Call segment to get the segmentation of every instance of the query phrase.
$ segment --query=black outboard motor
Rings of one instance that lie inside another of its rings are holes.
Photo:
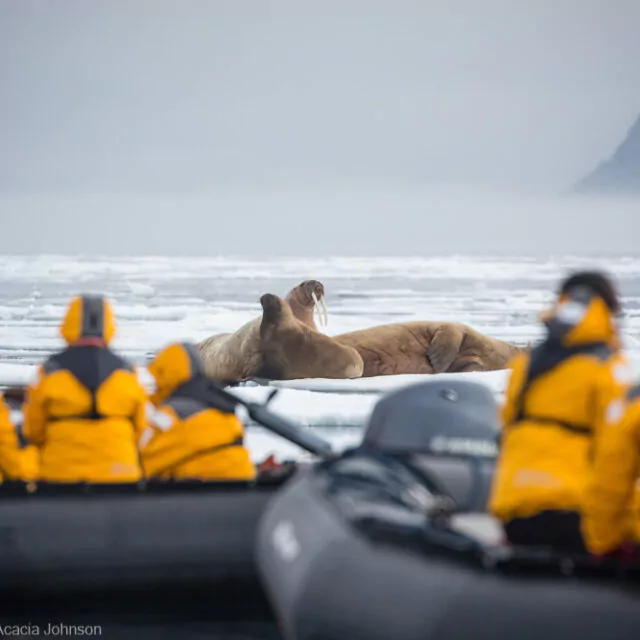
[[[452,496],[458,510],[473,511],[484,511],[488,501],[498,448],[499,428],[497,403],[489,389],[482,384],[460,380],[447,381],[436,379],[401,389],[386,396],[375,406],[364,434],[361,449],[375,451],[394,457],[418,474],[434,492]]]

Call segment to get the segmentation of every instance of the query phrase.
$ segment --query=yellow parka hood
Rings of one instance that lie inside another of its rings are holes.
[[[204,375],[204,366],[196,345],[189,343],[174,343],[160,351],[148,367],[148,371],[154,378],[156,385],[156,391],[151,397],[152,402],[157,405],[168,397],[180,386],[197,376]]]
[[[102,295],[81,295],[73,299],[68,308],[60,329],[60,333],[69,346],[83,339],[95,339],[103,341],[106,345],[110,343],[115,333],[115,318],[110,304]]]

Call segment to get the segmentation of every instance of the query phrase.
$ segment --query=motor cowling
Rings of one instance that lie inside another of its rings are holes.
[[[460,508],[468,510],[485,510],[491,486],[495,462],[499,448],[498,442],[500,430],[497,402],[489,389],[482,384],[464,380],[448,380],[436,379],[413,385],[388,394],[377,403],[365,428],[362,447],[397,457],[434,484],[437,490],[451,496]]]

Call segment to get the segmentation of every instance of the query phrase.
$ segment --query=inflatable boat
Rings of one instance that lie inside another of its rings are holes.
[[[490,392],[474,383],[433,381],[413,386],[387,396],[374,409],[361,445],[335,458],[315,463],[288,483],[267,505],[259,525],[256,554],[259,572],[283,634],[287,640],[430,640],[513,639],[586,640],[640,637],[640,594],[637,565],[596,559],[539,548],[512,548],[505,543],[500,525],[485,512],[497,449],[497,408]]]
[[[250,582],[256,577],[253,552],[258,520],[268,500],[298,467],[294,462],[260,469],[257,480],[249,482],[150,481],[134,486],[5,482],[0,485],[0,589],[45,590],[50,593],[81,589],[87,591],[115,586],[121,589],[151,584],[181,586],[206,582],[211,585]],[[255,421],[304,448],[325,455],[331,454],[331,447],[313,434],[299,429],[268,409],[267,405],[277,392],[272,393],[265,404],[245,401],[216,389],[244,407]]]
[[[262,466],[256,482],[146,482],[134,487],[6,482],[0,485],[0,597],[4,606],[1,624],[20,629],[23,635],[43,635],[49,622],[100,625],[101,634],[111,637],[156,638],[225,637],[225,633],[264,637],[279,637],[273,630],[273,618],[257,576],[254,553],[257,524],[266,504],[297,470],[297,463]],[[330,454],[329,444],[270,412],[267,406],[240,400],[255,421],[313,453]],[[28,628],[27,624],[37,625],[39,632]]]
[[[81,588],[88,589],[148,581],[151,576],[156,584],[168,580],[175,584],[184,579],[225,579],[253,574],[252,543],[260,513],[269,498],[295,469],[292,464],[261,470],[256,481],[246,482],[212,481],[149,481],[134,485],[95,485],[84,483],[55,484],[8,481],[0,484],[0,587],[48,589]],[[268,410],[267,406],[240,400],[219,389],[247,409],[252,417],[277,433],[306,447],[316,444],[313,435],[303,432]],[[7,394],[12,410],[19,399]]]

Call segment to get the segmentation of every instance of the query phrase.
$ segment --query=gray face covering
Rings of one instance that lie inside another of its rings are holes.
[[[580,285],[572,289],[568,294],[569,299],[561,303],[556,314],[545,323],[548,333],[549,338],[553,340],[560,340],[584,318],[589,304],[594,296],[593,291],[588,286]]]

